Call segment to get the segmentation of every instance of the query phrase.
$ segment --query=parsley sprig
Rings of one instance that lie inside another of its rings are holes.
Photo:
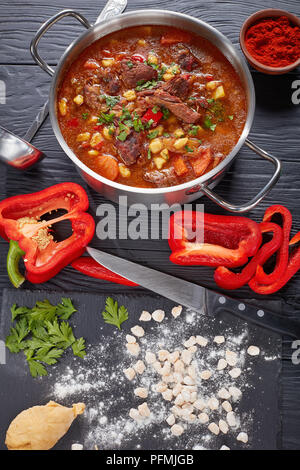
[[[76,339],[71,326],[66,322],[73,314],[76,310],[72,303],[71,299],[63,297],[58,305],[52,305],[47,299],[42,302],[38,301],[33,308],[24,307],[19,307],[15,304],[11,307],[12,321],[13,325],[6,339],[6,345],[11,353],[19,353],[23,351],[31,374],[34,377],[47,375],[47,370],[45,365],[51,365],[56,364],[58,360],[68,348],[72,348],[74,355],[82,358],[86,355],[85,348],[85,340],[82,338]]]
[[[121,324],[127,320],[128,318],[128,313],[127,309],[123,306],[118,307],[118,302],[113,299],[114,298],[108,297],[106,300],[106,304],[105,309],[102,313],[103,318],[106,324],[107,323],[116,326],[120,331],[121,327]]]

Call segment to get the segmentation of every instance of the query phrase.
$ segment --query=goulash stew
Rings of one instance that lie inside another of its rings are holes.
[[[102,38],[87,48],[71,66],[65,76],[58,97],[58,119],[64,139],[80,160],[92,170],[108,179],[130,186],[150,188],[174,186],[194,179],[206,173],[218,165],[234,147],[242,132],[246,117],[246,97],[241,81],[232,66],[216,47],[203,38],[178,29],[156,26],[145,26],[129,28]]]

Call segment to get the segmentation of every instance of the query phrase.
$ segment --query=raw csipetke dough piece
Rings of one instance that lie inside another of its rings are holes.
[[[64,436],[70,427],[73,421],[76,417],[84,412],[85,406],[83,403],[74,404],[72,408],[68,408],[54,402],[50,401],[46,406],[35,406],[20,413],[11,423],[7,431],[5,444],[9,450],[49,450]]]

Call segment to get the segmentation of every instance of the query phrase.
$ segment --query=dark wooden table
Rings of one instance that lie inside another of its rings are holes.
[[[29,44],[35,32],[44,21],[62,9],[58,0],[23,1],[19,0],[1,0],[0,37],[0,79],[6,84],[6,104],[0,104],[0,124],[22,136],[48,96],[49,78],[32,60],[29,50]],[[299,156],[300,138],[299,129],[300,107],[292,104],[292,83],[300,77],[299,69],[285,76],[269,77],[252,70],[257,96],[257,105],[254,123],[250,136],[255,143],[279,157],[283,166],[281,179],[269,195],[249,216],[260,222],[266,207],[275,203],[285,204],[293,213],[293,234],[300,228],[300,161]],[[48,119],[34,140],[35,145],[49,156],[35,168],[25,173],[19,173],[9,168],[0,166],[0,199],[14,195],[36,191],[62,181],[81,182],[72,163],[64,154],[54,135]],[[239,31],[244,20],[252,13],[260,9],[269,7],[286,9],[300,16],[300,4],[298,0],[243,0],[175,1],[159,0],[155,6],[162,9],[171,9],[200,18],[220,30],[239,48]],[[167,242],[161,240],[151,241],[109,240],[101,242],[95,240],[94,244],[119,255],[186,279],[191,279],[208,287],[214,287],[212,270],[208,268],[183,268],[171,264],[168,259],[169,251]],[[243,204],[252,198],[264,184],[271,171],[270,166],[246,149],[242,149],[234,165],[217,188],[218,193],[228,200]],[[281,406],[282,416],[282,447],[286,449],[297,449],[300,445],[300,368],[290,363],[291,345],[286,339],[283,343],[283,361]],[[82,27],[68,18],[56,25],[41,42],[41,54],[51,65],[55,65],[61,53],[82,31]],[[107,291],[107,284],[76,274],[68,267],[51,281],[42,286],[46,289],[94,291]],[[298,290],[300,286],[300,273],[298,273],[285,289],[271,299],[284,301],[284,314],[297,317],[299,305]],[[87,17],[90,22],[94,21],[105,4],[104,0],[85,0],[84,5],[78,0],[66,0],[63,7],[77,10]],[[10,287],[5,267],[7,243],[0,241],[0,288]],[[151,7],[146,0],[129,0],[127,11]],[[88,189],[92,213],[104,199],[93,191]],[[200,202],[204,204],[207,212],[225,213],[205,197]],[[246,288],[234,294],[245,299],[254,298],[253,293]],[[116,285],[109,285],[110,291],[118,292],[121,288]],[[256,303],[264,306],[265,299],[256,296]]]

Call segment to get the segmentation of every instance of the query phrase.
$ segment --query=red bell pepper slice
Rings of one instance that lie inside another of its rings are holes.
[[[254,256],[248,264],[244,267],[240,273],[235,273],[223,266],[217,268],[214,274],[214,279],[218,286],[224,289],[231,290],[237,289],[243,286],[249,282],[255,274],[258,265],[262,265],[280,248],[282,241],[282,230],[280,226],[274,223],[262,222],[260,225],[260,229],[262,233],[272,232],[273,236],[271,240],[263,245]]]
[[[24,260],[26,268],[26,278],[33,283],[43,283],[51,278],[72,261],[82,255],[86,247],[93,237],[95,228],[95,224],[92,216],[86,213],[89,203],[86,192],[80,185],[73,183],[61,183],[36,193],[11,197],[0,202],[0,234],[4,239],[17,241],[21,250],[25,251]],[[72,226],[72,236],[60,242],[55,242],[50,231],[51,225],[68,218]],[[63,215],[50,220],[40,220],[44,214],[53,212],[61,208],[67,212]]]
[[[133,54],[131,58],[133,61],[142,62],[142,63],[145,62],[145,57],[139,54]]]
[[[172,251],[170,260],[176,264],[185,265],[200,265],[218,267],[218,266],[235,267],[241,266],[247,262],[248,258],[255,255],[262,241],[261,231],[258,224],[250,219],[244,217],[234,216],[223,216],[208,214],[203,214],[193,211],[178,211],[170,219],[169,244]],[[199,242],[191,237],[196,231],[203,232],[203,241]]]
[[[93,258],[89,257],[80,257],[72,262],[71,264],[74,269],[88,276],[98,279],[105,280],[111,282],[128,286],[138,286],[138,284],[134,283],[123,277],[113,272],[96,262]]]
[[[73,118],[69,120],[68,120],[66,124],[67,124],[67,126],[74,129],[78,127],[79,125],[79,119],[77,118]]]
[[[283,219],[283,238],[281,246],[278,252],[276,264],[275,268],[272,273],[266,274],[261,265],[257,270],[256,277],[258,283],[263,284],[272,284],[281,277],[284,273],[287,267],[289,258],[289,245],[290,235],[292,224],[292,216],[289,210],[285,207],[281,205],[273,205],[266,209],[264,216],[263,222],[270,222],[272,218],[275,214],[280,214]]]
[[[249,283],[249,287],[255,292],[262,295],[266,295],[271,294],[276,292],[286,285],[287,282],[297,273],[300,268],[300,246],[294,250],[294,252],[290,255],[287,267],[280,277],[277,278],[272,284],[266,285],[260,284],[256,275]],[[300,231],[291,239],[290,245],[298,243],[300,239]]]
[[[147,123],[152,120],[153,122],[151,127],[156,127],[159,122],[162,118],[163,117],[163,113],[160,111],[158,110],[155,114],[153,111],[153,107],[152,109],[148,109],[141,119],[143,123]]]

